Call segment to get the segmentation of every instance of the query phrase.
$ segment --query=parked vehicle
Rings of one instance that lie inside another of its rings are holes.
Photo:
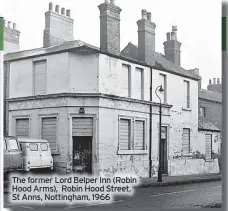
[[[48,168],[52,170],[53,168],[53,159],[51,153],[50,146],[47,140],[30,138],[21,138],[19,137],[18,139],[22,150],[23,156],[23,170],[25,171],[29,171],[32,169],[41,169]]]
[[[4,173],[10,172],[13,171],[22,170],[22,164],[23,160],[22,153],[17,137],[14,137],[10,136],[8,137],[4,137],[3,145],[4,151]]]

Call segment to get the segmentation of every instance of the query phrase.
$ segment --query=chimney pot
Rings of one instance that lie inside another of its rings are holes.
[[[147,12],[147,20],[151,21],[151,12]]]
[[[221,79],[217,78],[217,84],[220,84],[220,80]]]
[[[50,2],[49,5],[49,11],[52,11],[53,9],[53,3]]]
[[[66,10],[66,16],[71,17],[71,12],[68,8],[68,10]]]
[[[115,5],[115,0],[111,0],[111,4]]]
[[[147,10],[143,9],[142,10],[141,14],[142,12],[142,19],[147,19]]]
[[[17,30],[16,29],[16,23],[13,23],[13,29]]]
[[[170,32],[169,32],[165,35],[167,35],[167,41],[171,40],[170,39]]]
[[[216,78],[213,78],[213,84],[216,84]]]
[[[172,30],[171,35],[171,40],[175,40],[175,34]]]
[[[212,83],[212,80],[210,78],[209,80],[209,85],[213,84]]]
[[[6,27],[6,21],[7,20],[3,19],[3,26]]]
[[[65,8],[61,8],[61,14],[64,15],[65,15]]]
[[[175,32],[177,31],[177,26],[172,26],[172,31]]]
[[[59,13],[59,5],[56,5],[55,10],[56,13]]]
[[[8,21],[8,28],[11,28],[11,21]]]
[[[105,0],[105,3],[110,3],[110,0]]]

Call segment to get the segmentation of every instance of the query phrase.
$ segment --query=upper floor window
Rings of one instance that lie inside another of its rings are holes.
[[[34,67],[34,85],[33,87],[35,96],[36,95],[41,95],[46,94],[47,82],[47,67],[46,60],[41,60],[43,61],[37,61],[33,63]]]
[[[205,117],[206,115],[205,107],[200,107],[200,116]]]
[[[184,81],[184,108],[190,108],[190,85],[189,81]]]
[[[123,64],[122,66],[121,77],[122,75],[121,80],[121,94],[126,97],[131,97],[131,77],[130,66],[128,65]]]
[[[136,99],[140,99],[140,100],[144,99],[144,80],[143,69],[137,68],[135,69],[134,82],[134,94]]]
[[[160,74],[162,89],[163,87],[164,91],[158,94],[161,96],[161,102],[163,103],[167,103],[167,76],[163,74]]]

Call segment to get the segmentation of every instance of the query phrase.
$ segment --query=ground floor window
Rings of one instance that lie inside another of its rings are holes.
[[[211,160],[212,158],[212,135],[210,134],[206,134],[205,137],[205,159],[207,160]]]
[[[16,125],[15,136],[20,137],[29,137],[29,129],[30,131],[29,122],[29,118],[21,118],[19,119],[20,118],[16,119]]]
[[[47,140],[49,143],[50,147],[52,151],[56,151],[57,149],[57,145],[56,141],[57,137],[57,118],[55,117],[44,117],[46,118],[42,118],[42,139]]]
[[[145,138],[145,120],[130,118],[120,118],[119,123],[119,150],[144,150],[146,149]]]
[[[190,130],[189,128],[185,128],[183,129],[182,140],[182,154],[186,154],[190,153]]]

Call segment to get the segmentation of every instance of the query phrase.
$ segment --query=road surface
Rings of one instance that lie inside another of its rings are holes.
[[[87,205],[76,205],[65,207],[58,206],[52,207],[43,207],[43,208],[32,205],[20,205],[15,206],[11,204],[7,201],[7,194],[4,195],[5,199],[4,203],[6,208],[12,208],[12,210],[20,211],[24,210],[29,211],[27,210],[57,211],[63,211],[67,210],[71,211],[78,210],[98,211],[105,210],[136,210],[134,211],[143,210],[149,210],[152,208],[168,209],[179,208],[189,208],[214,207],[220,207],[222,199],[222,181],[212,182],[183,185],[174,186],[158,187],[137,188],[133,197],[119,197],[115,199],[114,203],[110,204],[105,203],[101,204]]]

